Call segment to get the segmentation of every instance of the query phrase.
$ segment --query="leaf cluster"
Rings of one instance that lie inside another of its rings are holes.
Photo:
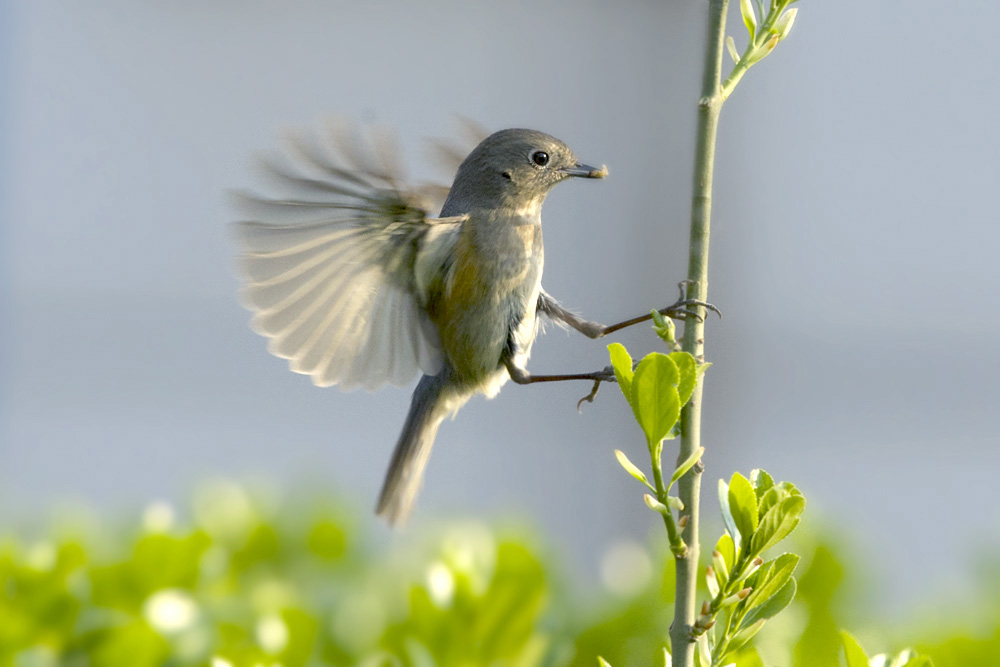
[[[148,519],[128,537],[109,541],[94,535],[52,536],[32,545],[13,538],[0,538],[0,667],[75,665],[144,667],[210,665],[214,667],[336,665],[524,664],[543,665],[569,650],[571,640],[562,632],[542,632],[552,578],[523,537],[501,537],[479,524],[458,525],[444,531],[432,543],[411,546],[404,561],[373,549],[358,531],[353,515],[328,502],[288,508],[276,516],[239,486],[227,482],[201,493],[191,523]]]
[[[272,507],[236,485],[201,493],[191,520],[145,521],[110,531],[102,526],[35,529],[31,540],[5,530],[0,536],[0,667],[202,665],[399,665],[404,667],[439,664],[593,667],[601,654],[613,665],[660,664],[674,588],[673,566],[656,567],[650,584],[631,596],[581,596],[579,588],[558,585],[561,562],[554,562],[523,532],[498,533],[477,523],[451,523],[418,543],[408,540],[392,551],[378,548],[343,502],[314,497],[309,501]],[[804,556],[790,579],[798,579],[793,608],[770,618],[761,633],[725,659],[738,667],[917,666],[911,651],[898,663],[904,637],[939,667],[997,664],[1000,653],[1000,558],[984,551],[978,599],[938,603],[939,615],[916,627],[892,627],[842,582],[859,578],[858,561],[844,561],[843,537],[812,543],[797,529],[797,552]],[[771,594],[791,567],[787,554],[771,558],[737,585],[757,595],[745,620],[768,616],[783,600]],[[847,618],[886,654],[872,655],[849,648],[840,632]],[[728,532],[717,544],[728,572],[738,569],[736,543]],[[714,598],[705,577],[700,577],[701,590]],[[652,561],[664,556],[652,547]]]
[[[671,510],[684,511],[684,505],[678,497],[669,495],[670,488],[699,461],[705,449],[699,448],[674,468],[668,483],[664,483],[662,468],[662,449],[664,440],[676,438],[680,433],[681,408],[689,402],[697,384],[709,364],[699,364],[691,354],[679,350],[666,354],[653,351],[636,364],[622,344],[614,343],[608,346],[610,359],[619,386],[645,436],[653,474],[653,483],[620,449],[614,452],[623,468],[651,492],[644,497],[647,506],[662,514],[672,551],[677,556],[681,556],[688,550],[680,535],[683,518],[676,521]],[[662,336],[669,345],[673,335],[672,329],[662,328]]]
[[[880,654],[869,658],[857,640],[848,632],[842,630],[841,634],[846,667],[934,667],[932,662],[928,656],[921,656],[911,649],[905,649],[894,655]]]
[[[654,352],[647,355],[633,368],[633,361],[625,347],[617,342],[607,346],[618,384],[646,438],[647,446],[651,449],[658,446],[663,440],[676,438],[679,434],[678,424],[681,409],[690,399],[699,378],[707,366],[699,366],[693,356],[686,352],[675,351],[669,354]]]
[[[743,647],[759,632],[766,622],[787,607],[795,596],[796,582],[793,574],[800,557],[793,553],[784,553],[770,560],[764,560],[763,554],[786,538],[797,526],[805,507],[805,498],[791,482],[775,482],[767,471],[753,470],[749,479],[735,472],[729,482],[719,481],[719,497],[726,533],[717,541],[710,566],[706,570],[706,585],[713,598],[704,603],[694,630],[699,642],[699,659],[704,667],[723,665],[729,656]]]

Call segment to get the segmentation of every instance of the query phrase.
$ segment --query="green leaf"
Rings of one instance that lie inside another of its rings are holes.
[[[708,636],[706,633],[702,633],[696,640],[696,654],[698,661],[699,667],[711,667],[712,663],[712,659],[711,652],[708,640]]]
[[[736,48],[735,43],[732,36],[727,36],[725,40],[725,44],[730,56],[734,63],[739,62],[740,56]]]
[[[718,497],[723,521],[727,531],[735,545],[741,543],[741,535],[733,518],[729,503],[729,486],[723,479],[719,479],[718,488]]]
[[[311,552],[323,559],[335,560],[343,556],[346,550],[346,535],[344,529],[339,523],[329,519],[320,519],[312,526],[307,539],[307,546]]]
[[[619,463],[629,474],[642,483],[648,488],[655,492],[655,488],[649,483],[643,472],[628,459],[624,452],[616,449],[615,454]]]
[[[760,517],[765,516],[768,511],[789,496],[785,491],[778,487],[773,487],[764,492],[760,499],[759,504],[758,513]]]
[[[677,387],[681,405],[686,405],[694,391],[698,378],[698,367],[697,362],[693,356],[687,352],[679,351],[668,354],[677,367],[679,374],[679,381]]]
[[[848,667],[868,667],[868,657],[855,638],[849,633],[845,631],[841,631],[844,653]]]
[[[716,543],[715,550],[722,554],[729,572],[732,572],[735,561],[735,546],[732,538],[728,533],[722,535]]]
[[[744,618],[741,624],[747,626],[760,620],[761,621],[772,618],[788,606],[794,598],[797,588],[796,580],[791,576],[777,592],[761,604],[753,608]]]
[[[799,560],[799,556],[792,553],[786,553],[763,565],[753,576],[753,581],[746,584],[752,587],[753,591],[746,601],[747,608],[756,607],[767,602],[769,598],[777,593],[790,580]]]
[[[764,469],[755,469],[751,471],[750,480],[752,484],[759,502],[767,491],[774,486],[774,480]]]
[[[307,663],[317,638],[319,628],[317,620],[311,617],[309,613],[300,609],[286,609],[280,616],[288,632],[287,645],[280,655],[282,664],[302,665]]]
[[[907,667],[912,662],[919,662],[919,659],[917,655],[912,649],[907,648],[888,659],[887,667]]]
[[[731,652],[736,650],[742,647],[746,644],[758,633],[765,623],[765,619],[760,619],[754,623],[743,628],[734,634],[727,647],[727,655]]]
[[[125,624],[115,627],[113,632],[109,632],[104,640],[92,646],[87,664],[110,665],[149,665],[162,664],[167,661],[170,651],[169,643],[147,624],[138,620],[133,620]]]
[[[632,407],[634,412],[635,408],[632,398],[632,387],[633,377],[632,360],[628,352],[624,346],[619,343],[611,343],[608,348],[611,364],[613,366],[618,384],[626,399]]]
[[[800,491],[790,482],[780,482],[771,487],[760,499],[758,513],[761,517],[774,506],[789,497],[802,495]]]
[[[751,42],[754,38],[756,33],[757,20],[752,6],[750,0],[740,0],[740,7],[742,18],[748,32]]]
[[[805,507],[805,499],[800,495],[786,498],[777,505],[773,507],[761,518],[758,531],[752,538],[750,553],[752,555],[761,553],[777,543],[791,533],[798,524]]]
[[[434,656],[430,649],[414,637],[407,637],[404,641],[405,648],[409,659],[408,663],[416,667],[435,667],[435,663]]]
[[[705,449],[704,447],[699,447],[683,462],[677,467],[672,475],[669,483],[667,489],[669,492],[670,487],[675,483],[696,464],[704,453]]]
[[[640,425],[646,435],[648,445],[653,448],[669,435],[680,416],[680,401],[677,389],[679,378],[677,366],[667,355],[657,352],[653,352],[644,357],[637,369],[632,382],[633,405]]]
[[[645,503],[649,508],[666,516],[670,511],[667,505],[666,505],[650,494],[644,494],[643,498]],[[678,497],[677,501],[679,501]]]
[[[785,39],[789,34],[796,17],[797,11],[795,7],[784,12],[776,22],[771,30],[772,34],[778,35],[779,40]]]
[[[733,474],[729,484],[728,498],[730,511],[743,539],[744,543],[748,545],[758,526],[757,499],[749,480],[738,472]]]

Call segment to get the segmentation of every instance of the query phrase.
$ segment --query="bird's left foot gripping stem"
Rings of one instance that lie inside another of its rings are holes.
[[[539,298],[537,307],[538,311],[557,321],[563,322],[591,339],[597,339],[626,328],[653,319],[652,314],[646,314],[610,325],[606,325],[586,320],[561,306],[556,300],[543,291]],[[684,288],[691,282],[686,280],[679,282],[680,296],[677,302],[658,311],[662,315],[677,319],[684,319],[689,316],[699,320],[703,319],[700,313],[691,309],[699,307],[714,312],[721,317],[721,313],[718,308],[709,303],[694,299],[685,299]]]
[[[579,380],[586,380],[593,381],[593,387],[590,393],[579,400],[577,406],[578,412],[583,402],[592,402],[596,396],[602,382],[615,382],[616,378],[613,366],[608,366],[599,371],[587,373],[555,375],[533,375],[509,359],[504,362],[512,381],[524,385],[540,382],[549,382]]]
[[[678,301],[671,305],[657,311],[661,315],[680,320],[690,316],[699,321],[703,320],[701,314],[691,308],[700,307],[713,312],[721,318],[723,313],[713,304],[695,299],[689,299],[685,297],[685,287],[692,281],[684,280],[678,284],[680,295]],[[642,322],[652,319],[652,314],[637,317],[604,327],[601,335],[603,336]]]

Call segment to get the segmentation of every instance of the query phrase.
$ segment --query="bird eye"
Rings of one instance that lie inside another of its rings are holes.
[[[537,151],[531,154],[531,159],[533,163],[539,166],[544,166],[548,164],[549,160],[549,156],[546,152],[542,151]]]

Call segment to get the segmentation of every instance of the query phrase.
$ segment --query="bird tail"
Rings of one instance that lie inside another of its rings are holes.
[[[412,508],[421,484],[424,470],[432,448],[438,428],[445,417],[457,410],[465,401],[465,397],[454,391],[447,379],[447,370],[435,376],[423,376],[413,393],[411,406],[391,460],[383,485],[376,511],[390,526],[398,526],[404,523]]]

